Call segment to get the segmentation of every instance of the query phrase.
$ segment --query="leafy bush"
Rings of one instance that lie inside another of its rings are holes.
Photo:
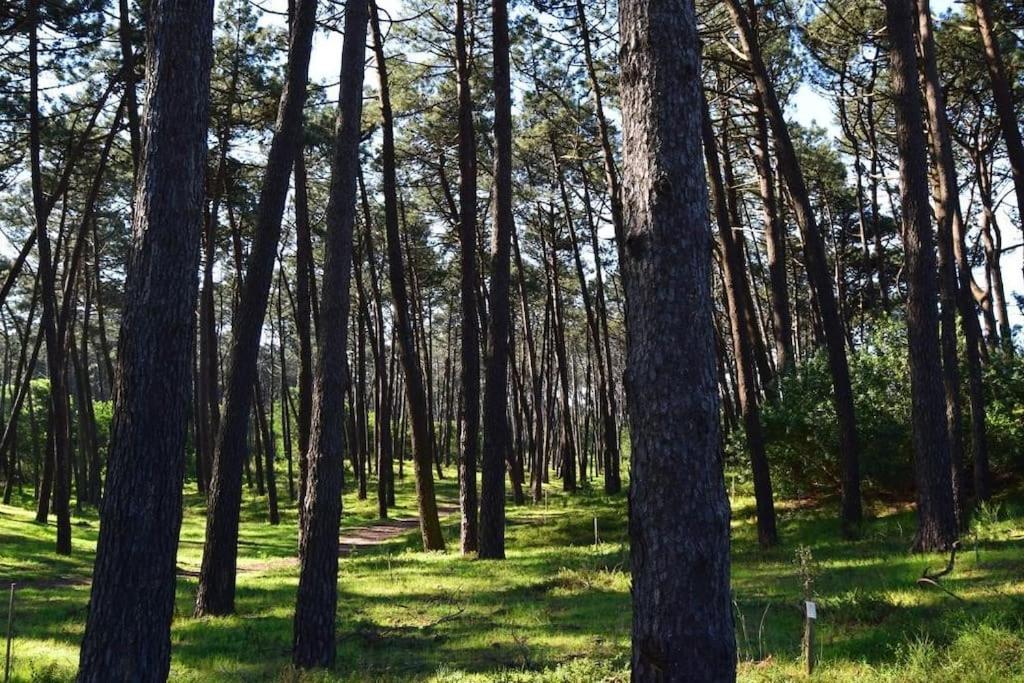
[[[910,389],[905,320],[883,319],[874,322],[866,340],[849,357],[861,456],[861,472],[865,488],[903,496],[913,490],[913,462]],[[824,350],[779,379],[779,398],[765,403],[762,416],[775,489],[785,497],[836,493],[839,488],[838,432],[832,400],[832,382]],[[984,370],[987,408],[986,423],[992,471],[998,475],[1024,473],[1021,445],[1024,441],[1024,360],[1021,356],[993,352]],[[971,468],[971,454],[967,367],[961,367],[967,468]],[[746,451],[741,429],[729,434],[726,452],[735,460],[746,464]]]

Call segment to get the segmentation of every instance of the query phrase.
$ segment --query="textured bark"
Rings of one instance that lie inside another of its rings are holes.
[[[385,221],[389,274],[400,355],[405,377],[406,397],[412,429],[417,500],[420,522],[420,528],[424,550],[444,550],[445,545],[438,515],[432,469],[432,439],[429,427],[428,399],[419,358],[416,352],[413,325],[400,240],[393,123],[384,50],[375,3],[370,18],[374,49],[380,84],[379,88],[383,126],[382,174],[385,203]]]
[[[723,480],[710,287],[710,232],[707,220],[707,192],[701,157],[700,50],[693,4],[685,0],[627,0],[620,3],[621,67],[624,166],[623,199],[626,227],[623,270],[626,299],[627,358],[626,385],[632,440],[630,514],[633,614],[632,678],[636,681],[734,681],[736,654],[729,586],[729,513]]]
[[[486,559],[504,559],[505,509],[505,461],[511,450],[511,437],[507,419],[509,338],[511,323],[510,300],[510,272],[511,236],[515,228],[512,207],[512,122],[509,47],[508,10],[506,0],[492,0],[493,65],[495,154],[494,168],[493,230],[490,250],[491,267],[483,406],[483,425],[482,480],[481,484],[479,557]]]
[[[253,386],[256,380],[259,343],[268,303],[288,186],[302,131],[302,111],[306,97],[306,85],[316,10],[316,0],[298,0],[291,30],[284,88],[281,94],[275,131],[269,152],[254,226],[255,238],[248,259],[238,307],[234,318],[222,422],[217,438],[210,491],[205,543],[195,610],[196,615],[227,614],[234,611],[235,578],[242,471],[245,462]]]
[[[344,439],[342,423],[346,378],[345,371],[353,233],[359,153],[360,125],[368,8],[365,0],[347,0],[345,7],[345,39],[342,52],[339,101],[329,198],[326,215],[327,228],[325,240],[324,291],[335,293],[324,298],[321,313],[323,323],[317,355],[308,467],[308,479],[299,545],[300,572],[293,629],[293,664],[302,668],[331,666],[335,658],[338,563],[338,536],[340,526]]]
[[[299,344],[298,401],[299,495],[299,506],[300,518],[304,513],[305,507],[303,503],[307,484],[308,464],[307,460],[312,409],[313,385],[313,350],[311,324],[312,277],[313,263],[312,241],[308,211],[307,180],[303,149],[296,154],[294,174],[295,184],[296,252],[296,328]]]
[[[476,146],[472,94],[470,88],[470,66],[466,40],[466,13],[464,0],[456,0],[455,40],[459,119],[458,148],[460,180],[459,199],[460,281],[461,313],[460,383],[462,392],[460,459],[460,505],[462,516],[460,531],[461,550],[465,555],[478,549],[478,517],[477,470],[479,455],[480,409],[480,334],[476,284],[479,276],[476,257],[477,237],[477,205]]]
[[[907,318],[917,499],[918,527],[914,545],[918,551],[945,550],[956,540],[956,524],[950,466],[950,448],[940,356],[935,253],[928,196],[927,160],[916,65],[912,0],[886,0],[887,31],[890,44],[890,68],[896,118],[896,139],[899,157],[901,212],[907,275]]]
[[[726,294],[734,354],[739,408],[743,418],[744,432],[750,459],[754,488],[759,543],[765,548],[779,543],[771,480],[754,378],[754,367],[752,343],[747,331],[747,309],[743,301],[748,292],[741,251],[730,221],[725,186],[718,157],[717,146],[707,104],[702,102],[702,140],[712,194],[712,207],[718,226],[722,248],[723,285]]]
[[[995,20],[990,0],[974,0],[975,12],[991,82],[996,111],[998,116],[1010,166],[1019,216],[1024,217],[1024,143],[1021,138],[1020,117],[1015,113],[1013,105],[1013,95],[995,29]]]
[[[391,387],[394,383],[394,372],[388,368],[387,348],[384,339],[385,332],[381,291],[376,268],[377,260],[373,232],[372,218],[361,172],[358,176],[359,188],[364,215],[364,231],[366,254],[365,261],[368,265],[373,307],[373,324],[368,326],[376,340],[373,347],[377,349],[374,359],[379,401],[375,421],[375,428],[378,439],[378,507],[381,518],[387,517],[389,505],[394,505],[394,486],[393,457],[394,443],[392,433],[392,408]],[[362,301],[364,293],[360,285],[360,297]]]
[[[984,423],[984,396],[980,382],[981,369],[978,348],[980,333],[978,318],[969,290],[971,279],[970,269],[958,267],[963,261],[956,252],[965,231],[959,199],[959,188],[943,91],[937,67],[936,50],[931,23],[929,0],[916,0],[917,18],[931,146],[936,178],[935,217],[938,226],[941,316],[941,337],[948,431],[950,436],[952,477],[955,509],[962,524],[965,519],[966,478],[964,462],[960,375],[957,353],[957,333],[955,317],[958,307],[965,334],[965,347],[968,365],[973,444],[976,457],[987,465],[987,447]]]
[[[795,363],[795,355],[793,349],[792,326],[786,271],[786,227],[779,212],[775,182],[769,154],[769,132],[763,104],[760,98],[754,97],[756,136],[754,148],[754,159],[757,172],[765,227],[765,240],[768,264],[770,297],[777,371],[781,375]]]
[[[127,269],[126,295],[118,347],[119,370],[106,485],[87,622],[80,657],[78,681],[166,681],[170,663],[170,630],[176,586],[175,573],[190,396],[191,364],[205,177],[213,7],[212,0],[155,0],[149,6],[145,131],[134,210],[133,246]]]
[[[833,401],[839,428],[842,489],[840,507],[840,519],[845,534],[855,534],[863,517],[860,494],[859,454],[852,390],[846,353],[846,338],[829,271],[824,242],[815,218],[808,190],[780,104],[755,36],[739,0],[727,0],[727,6],[737,30],[740,43],[749,60],[757,95],[762,100],[775,141],[779,168],[785,179],[803,237],[807,273],[814,295],[811,300],[817,304],[824,333],[833,386]]]
[[[517,280],[520,297],[521,315],[523,320],[524,340],[531,384],[532,433],[530,438],[531,446],[531,495],[534,503],[540,503],[543,494],[544,452],[543,376],[539,368],[529,312],[523,263],[517,234],[513,232],[512,239],[517,271]]]
[[[67,396],[66,370],[61,339],[56,290],[56,263],[47,229],[49,211],[42,184],[40,112],[38,98],[39,80],[38,47],[38,0],[29,0],[28,7],[30,92],[29,97],[29,136],[31,179],[39,276],[41,289],[42,317],[40,324],[44,334],[47,367],[50,383],[50,442],[54,512],[57,524],[56,553],[67,555],[71,553],[71,532],[69,502],[70,494],[70,420]],[[37,517],[45,521],[46,513],[41,496]]]

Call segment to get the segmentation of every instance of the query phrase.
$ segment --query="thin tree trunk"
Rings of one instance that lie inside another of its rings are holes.
[[[458,144],[460,182],[459,193],[460,291],[461,312],[460,383],[462,394],[460,452],[460,505],[461,511],[460,542],[462,554],[476,553],[478,547],[478,516],[477,473],[480,437],[480,334],[476,284],[479,276],[476,257],[477,239],[477,188],[476,145],[472,93],[470,87],[470,65],[466,39],[466,15],[465,0],[456,0],[455,37],[459,123]]]
[[[400,240],[393,125],[387,72],[381,33],[375,3],[370,15],[373,43],[380,83],[379,88],[383,127],[382,169],[389,273],[400,354],[405,376],[406,398],[413,429],[413,443],[417,498],[420,520],[420,528],[424,550],[443,550],[445,546],[438,515],[432,470],[432,442],[428,421],[428,403],[420,362],[416,352],[414,334]]]
[[[505,525],[505,462],[511,447],[507,416],[509,337],[511,324],[510,303],[510,266],[511,234],[515,230],[512,202],[512,112],[510,75],[508,15],[507,0],[492,0],[493,71],[494,105],[494,172],[493,229],[490,252],[491,260],[490,299],[488,307],[488,330],[485,355],[485,378],[483,402],[483,438],[479,557],[486,559],[503,559],[505,555],[504,529]]]
[[[328,667],[334,663],[336,644],[338,550],[344,458],[344,440],[342,424],[346,378],[345,363],[349,310],[353,227],[355,220],[356,180],[359,164],[359,144],[368,7],[366,0],[347,0],[345,7],[344,42],[342,51],[339,100],[326,221],[324,291],[334,293],[324,298],[321,314],[323,323],[317,357],[309,451],[308,479],[299,545],[300,572],[293,627],[292,661],[299,668]]]
[[[927,161],[916,64],[912,0],[886,0],[887,31],[890,44],[891,79],[895,104],[897,145],[899,153],[901,211],[907,274],[907,320],[911,385],[913,435],[917,486],[918,526],[914,546],[917,551],[946,550],[956,540],[957,530],[951,477],[950,448],[941,367],[935,254],[928,197]]]
[[[702,102],[702,140],[711,188],[713,212],[718,226],[722,249],[723,288],[726,294],[734,354],[739,407],[743,420],[745,436],[750,459],[753,478],[759,543],[764,548],[779,543],[771,480],[756,390],[753,381],[754,366],[752,342],[747,333],[748,326],[747,316],[749,312],[744,302],[747,283],[743,268],[743,259],[730,220],[726,190],[719,161],[716,142],[707,103]]]
[[[303,108],[306,98],[306,86],[317,0],[297,0],[290,36],[284,88],[281,94],[276,125],[267,160],[254,227],[255,239],[249,256],[237,311],[232,322],[233,329],[223,415],[215,452],[208,510],[206,538],[195,608],[195,615],[220,615],[234,612],[234,606],[239,514],[241,501],[241,479],[254,383],[256,379],[260,337],[267,308],[281,228],[281,221],[294,162],[300,147]]]
[[[863,516],[860,495],[859,453],[852,390],[846,353],[846,337],[830,279],[824,243],[815,218],[806,184],[782,110],[762,57],[759,45],[739,0],[727,0],[727,6],[737,30],[741,45],[748,57],[758,96],[763,102],[775,139],[779,168],[784,175],[803,236],[807,275],[814,293],[824,331],[833,386],[833,401],[839,428],[842,488],[840,518],[844,534],[852,535],[857,532]]]

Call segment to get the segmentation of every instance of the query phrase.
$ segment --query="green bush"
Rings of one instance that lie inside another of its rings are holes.
[[[905,321],[898,319],[875,320],[864,342],[849,357],[860,448],[862,482],[868,490],[903,496],[913,490],[913,458],[910,413],[910,389]],[[779,396],[764,405],[762,416],[775,489],[783,496],[803,496],[835,493],[839,489],[838,432],[832,400],[832,382],[824,350],[779,379]],[[1024,360],[1021,356],[993,352],[984,370],[987,410],[986,424],[992,471],[997,475],[1024,473],[1021,445],[1024,441]],[[961,363],[966,467],[971,468],[972,459],[967,370]],[[747,463],[743,433],[738,429],[727,437],[727,454],[737,462]]]

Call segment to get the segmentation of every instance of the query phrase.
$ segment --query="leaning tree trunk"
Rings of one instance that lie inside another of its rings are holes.
[[[974,0],[975,12],[991,82],[994,102],[1005,144],[1010,167],[1019,215],[1024,222],[1024,143],[1021,138],[1020,119],[1014,111],[1013,96],[998,38],[995,34],[995,20],[990,0]]]
[[[859,452],[852,389],[846,352],[846,336],[829,273],[824,241],[815,218],[810,196],[784,116],[783,111],[762,56],[759,44],[739,0],[727,0],[727,7],[737,29],[739,41],[750,61],[750,67],[758,97],[762,100],[776,144],[779,168],[784,175],[803,237],[807,273],[813,293],[812,302],[817,304],[824,333],[833,387],[833,402],[839,429],[841,476],[842,486],[840,508],[840,517],[844,534],[851,535],[857,532],[863,515],[860,494]]]
[[[927,160],[916,65],[912,0],[886,0],[887,27],[890,44],[890,64],[896,119],[896,138],[899,160],[903,237],[907,274],[907,320],[911,385],[912,417],[919,525],[914,544],[916,551],[947,550],[956,539],[957,533],[950,468],[950,447],[940,358],[936,270],[928,187]]]
[[[329,667],[335,659],[338,567],[338,537],[340,524],[344,458],[343,412],[346,380],[345,364],[349,308],[353,228],[355,217],[356,179],[359,163],[359,144],[368,6],[366,0],[347,0],[345,8],[345,38],[342,55],[339,100],[330,189],[326,217],[324,291],[335,294],[324,297],[321,311],[322,327],[317,357],[308,463],[309,470],[299,547],[300,573],[293,627],[292,661],[298,668]]]
[[[755,501],[759,544],[765,548],[778,544],[778,536],[771,479],[754,378],[754,367],[752,341],[746,332],[749,312],[743,300],[748,292],[742,254],[730,220],[725,187],[710,115],[706,102],[702,102],[702,130],[704,151],[712,193],[712,208],[719,230],[722,252],[723,287],[726,295],[734,353],[739,407],[743,419],[744,431],[751,464]]]
[[[419,359],[416,350],[400,239],[393,125],[387,74],[381,33],[375,4],[370,19],[379,77],[381,108],[383,124],[382,173],[385,202],[385,222],[390,281],[400,354],[405,376],[406,396],[412,428],[417,500],[420,520],[420,528],[424,550],[444,550],[445,545],[438,514],[432,470],[432,440],[428,420],[428,400]]]
[[[958,306],[964,330],[969,382],[969,393],[972,417],[972,433],[975,458],[987,469],[987,445],[984,425],[985,415],[984,397],[979,381],[981,369],[978,347],[980,340],[980,327],[970,292],[971,276],[969,268],[959,270],[959,243],[964,232],[956,170],[943,92],[937,66],[936,52],[928,0],[917,0],[916,11],[921,52],[932,155],[935,163],[936,189],[935,213],[939,231],[940,283],[942,304],[941,335],[951,454],[954,500],[961,524],[965,521],[966,475],[964,471],[960,400],[960,379],[957,351],[955,313]],[[985,483],[975,495],[982,500],[988,496]]]
[[[194,335],[194,315],[197,298],[200,237],[203,215],[213,15],[213,0],[154,0],[149,6],[145,134],[136,193],[132,251],[129,258],[118,353],[119,368],[106,485],[85,636],[81,647],[78,682],[165,681],[170,667],[170,631],[176,588],[176,558],[180,523]]]
[[[634,681],[735,680],[736,653],[729,583],[729,511],[723,479],[710,286],[711,237],[707,217],[707,192],[701,155],[700,46],[693,4],[686,0],[625,0],[620,3],[621,71],[624,167],[623,195],[626,229],[623,270],[626,299],[627,357],[626,388],[631,420],[631,467],[630,530],[633,586],[632,673]]]
[[[234,611],[235,586],[242,473],[247,451],[246,437],[249,426],[253,387],[256,380],[259,345],[273,277],[284,207],[302,129],[302,112],[306,97],[306,86],[317,0],[297,0],[291,31],[284,89],[281,94],[275,132],[268,156],[255,223],[255,239],[249,257],[233,330],[223,416],[217,438],[210,489],[204,551],[195,608],[196,615],[223,615]]]

